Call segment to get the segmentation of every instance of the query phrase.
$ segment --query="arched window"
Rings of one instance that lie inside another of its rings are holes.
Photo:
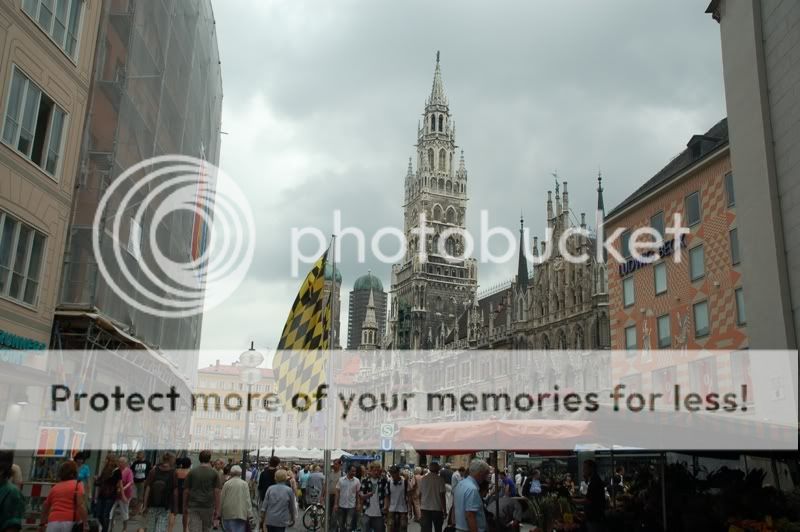
[[[446,241],[446,251],[449,256],[454,257],[456,254],[456,250],[455,239],[452,237],[448,237]]]
[[[443,210],[441,206],[437,204],[437,205],[434,206],[433,213],[433,219],[437,221],[439,221],[443,220]]]
[[[446,154],[444,149],[440,149],[439,154],[439,170],[442,171],[446,171]]]
[[[430,131],[433,132],[434,132],[436,128],[435,121],[435,115],[431,115],[430,126]]]
[[[430,170],[434,169],[434,152],[432,148],[431,147],[428,151],[428,166]]]
[[[438,183],[439,189],[440,190],[444,190],[445,186],[445,180],[442,178],[440,178]]]
[[[444,131],[443,120],[443,115],[439,115],[439,131],[442,132]]]
[[[450,207],[447,211],[446,220],[449,223],[455,223],[456,213],[454,208]],[[450,183],[448,180],[448,185],[450,185]],[[450,191],[448,188],[448,192]]]

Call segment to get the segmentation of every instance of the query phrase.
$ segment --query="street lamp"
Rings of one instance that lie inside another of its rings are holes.
[[[245,410],[245,427],[242,466],[242,479],[246,481],[246,465],[248,456],[250,397],[252,385],[258,383],[261,379],[261,371],[257,368],[264,360],[264,355],[254,349],[254,344],[251,340],[251,345],[249,349],[241,354],[239,359],[240,367],[243,368],[240,373],[240,377],[243,383],[247,384],[247,404]]]
[[[275,457],[275,447],[277,436],[277,424],[278,420],[283,414],[283,407],[279,407],[269,413],[273,418],[273,425],[272,444],[271,457]]]

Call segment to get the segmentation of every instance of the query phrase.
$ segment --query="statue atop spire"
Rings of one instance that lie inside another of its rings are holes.
[[[447,106],[448,102],[444,91],[441,73],[440,62],[440,54],[437,50],[435,70],[431,94],[429,99],[426,105],[436,105]]]

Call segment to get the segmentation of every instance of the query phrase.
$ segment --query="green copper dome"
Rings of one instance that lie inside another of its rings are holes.
[[[325,281],[331,281],[332,272],[333,268],[331,262],[326,262],[325,275]],[[336,278],[336,283],[341,285],[342,281],[342,276],[339,268],[337,267],[335,272]]]
[[[355,281],[354,286],[354,290],[368,290],[371,288],[376,292],[383,292],[383,287],[381,282],[379,278],[371,274],[367,274],[360,277]]]

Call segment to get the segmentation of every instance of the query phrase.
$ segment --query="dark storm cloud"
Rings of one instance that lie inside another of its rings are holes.
[[[299,280],[289,278],[289,228],[311,224],[330,234],[333,209],[341,209],[345,225],[360,225],[369,236],[381,226],[402,227],[403,181],[425,99],[430,91],[436,50],[441,50],[444,82],[469,172],[468,229],[477,230],[479,209],[489,210],[491,221],[516,230],[521,209],[533,234],[543,234],[546,191],[553,186],[553,170],[570,183],[571,207],[593,221],[597,168],[603,168],[607,207],[613,206],[678,153],[692,134],[706,129],[724,115],[718,27],[694,0],[662,2],[621,1],[409,2],[350,1],[322,2],[224,0],[215,2],[225,90],[223,129],[231,133],[223,139],[221,164],[251,197],[260,232],[250,281],[294,287]],[[370,268],[389,286],[389,265],[355,263],[351,247],[345,246],[341,265],[347,287]],[[516,269],[513,264],[480,266],[479,281],[484,285],[512,276]],[[233,326],[215,312],[206,317],[204,344],[216,328]]]

